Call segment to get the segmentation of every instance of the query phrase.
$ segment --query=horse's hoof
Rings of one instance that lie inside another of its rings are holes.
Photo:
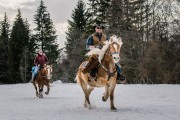
[[[92,109],[92,107],[93,106],[89,105],[88,109]]]
[[[107,101],[104,97],[103,95],[102,100],[102,101],[106,102]]]
[[[113,107],[111,107],[111,111],[116,112],[117,110],[117,108]]]
[[[48,92],[45,92],[46,95],[48,95]]]
[[[39,94],[39,98],[43,98],[43,97],[42,93],[40,96]]]
[[[88,108],[87,104],[84,104],[84,107],[87,108]]]
[[[36,93],[36,96],[39,97],[38,93]]]

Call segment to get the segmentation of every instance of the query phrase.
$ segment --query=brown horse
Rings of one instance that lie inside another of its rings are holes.
[[[112,36],[108,42],[107,43],[106,41],[104,46],[101,50],[96,48],[95,48],[86,54],[86,55],[91,57],[98,56],[98,61],[99,59],[100,64],[98,68],[97,76],[97,80],[89,80],[89,73],[84,74],[82,71],[83,71],[84,63],[81,64],[77,73],[76,78],[77,82],[79,83],[82,88],[85,95],[85,99],[84,106],[86,108],[91,108],[89,97],[91,93],[94,89],[96,87],[105,87],[105,90],[102,100],[106,102],[110,95],[110,109],[113,110],[117,110],[115,106],[114,105],[114,90],[116,86],[116,82],[117,74],[115,63],[119,62],[120,58],[119,53],[120,55],[120,50],[122,43],[121,38],[117,38],[116,36]]]
[[[47,91],[45,93],[47,96],[49,94],[50,88],[50,84],[49,84],[51,81],[51,77],[52,67],[49,65],[46,66],[41,68],[38,73],[34,81],[33,80],[33,84],[35,88],[36,92],[36,96],[40,98],[43,98],[43,89],[44,85],[47,86]],[[38,85],[39,92],[38,92],[36,84]]]

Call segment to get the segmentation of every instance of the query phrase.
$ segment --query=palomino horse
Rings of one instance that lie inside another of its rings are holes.
[[[86,54],[88,56],[97,56],[98,54],[98,57],[100,64],[98,68],[97,76],[97,80],[89,80],[89,73],[84,74],[82,71],[84,66],[83,65],[84,63],[81,64],[77,73],[76,78],[77,82],[79,83],[82,88],[85,95],[85,99],[84,106],[86,108],[91,108],[89,97],[91,93],[94,89],[96,87],[105,87],[105,90],[102,100],[106,102],[110,95],[110,109],[113,110],[117,110],[115,106],[114,105],[114,90],[116,86],[116,82],[117,74],[115,63],[119,62],[120,58],[120,49],[122,44],[121,38],[117,38],[116,36],[112,36],[109,41],[105,42],[105,44],[101,50],[96,48],[95,48]]]
[[[46,65],[46,66],[40,69],[34,81],[33,80],[33,84],[35,88],[36,92],[36,96],[40,98],[43,98],[43,89],[44,85],[47,86],[47,91],[45,93],[47,96],[49,94],[50,88],[50,84],[49,83],[51,82],[51,78],[52,66],[50,65]],[[39,89],[39,94],[38,92],[36,84],[37,84]]]

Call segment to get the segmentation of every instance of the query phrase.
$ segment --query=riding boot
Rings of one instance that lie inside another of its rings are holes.
[[[117,80],[122,81],[126,80],[125,79],[125,77],[118,73],[117,76]]]
[[[119,81],[123,83],[127,81],[124,81],[127,79],[125,77],[121,75],[121,65],[118,63],[114,64],[116,65],[117,73],[117,81]]]
[[[81,71],[85,74],[89,72],[94,70],[92,69],[95,69],[99,64],[98,57],[96,55],[92,55],[89,59],[89,61],[85,67],[85,68]]]

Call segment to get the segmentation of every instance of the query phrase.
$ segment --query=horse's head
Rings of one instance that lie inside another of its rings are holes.
[[[46,66],[47,74],[47,78],[50,79],[51,79],[52,75],[52,65],[48,65]]]
[[[120,37],[118,39],[117,36],[113,35],[114,36],[110,37],[109,44],[109,52],[108,50],[109,53],[112,57],[115,63],[118,63],[120,59],[120,50],[123,43]]]
[[[48,73],[48,70],[47,72],[46,67],[42,67],[39,72],[40,76],[42,77],[46,77]]]

